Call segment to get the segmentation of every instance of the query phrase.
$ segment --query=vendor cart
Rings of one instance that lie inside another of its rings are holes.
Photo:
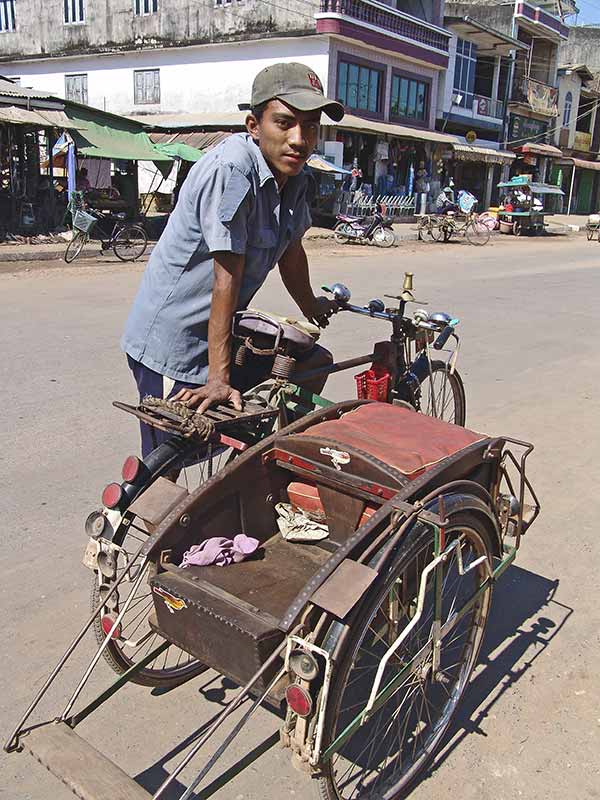
[[[524,233],[537,235],[545,231],[545,217],[550,216],[558,210],[552,198],[564,196],[564,192],[558,187],[553,185],[533,182],[526,176],[517,176],[507,182],[498,183],[499,188],[504,190],[505,199],[498,213],[501,232],[508,233],[518,236]]]

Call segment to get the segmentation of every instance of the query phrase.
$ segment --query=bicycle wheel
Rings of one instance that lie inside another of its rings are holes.
[[[141,257],[146,249],[148,240],[145,232],[140,226],[128,225],[119,230],[114,239],[113,250],[116,256],[123,261],[134,261]]]
[[[431,361],[431,373],[427,374],[419,386],[418,410],[425,414],[453,424],[464,426],[466,419],[466,398],[464,385],[460,376],[455,369],[452,373],[444,361]]]
[[[440,239],[445,243],[451,240],[452,235],[456,233],[456,228],[453,222],[448,221],[440,222],[440,228],[441,234]]]
[[[437,576],[433,570],[424,579],[424,600],[421,616],[417,612],[418,595],[425,568],[434,559],[434,533],[428,527],[418,524],[408,532],[389,571],[367,596],[352,623],[350,638],[334,675],[325,726],[324,751],[340,735],[366,706],[382,657],[408,626],[413,626],[386,665],[380,691],[395,679],[397,684],[388,689],[389,697],[351,737],[346,740],[324,765],[318,788],[319,800],[392,800],[403,795],[432,758],[449,725],[467,685],[478,656],[491,606],[491,583],[483,585],[487,576],[486,559],[491,566],[493,555],[492,540],[487,526],[477,514],[464,512],[451,514],[446,534],[446,545],[456,541],[456,549],[450,551]],[[433,665],[433,629],[436,587],[441,591],[441,627],[470,601],[474,604],[442,638],[438,666]],[[461,575],[457,550],[460,546],[463,568]]]
[[[384,227],[380,227],[373,233],[373,240],[378,247],[388,248],[394,245],[396,241],[394,231],[390,228]]]
[[[82,231],[77,231],[67,246],[64,256],[65,263],[70,263],[76,259],[89,239],[88,235]]]
[[[348,223],[342,222],[338,222],[334,227],[334,238],[336,242],[341,243],[346,243],[350,241],[350,239],[357,238],[352,236],[351,231],[351,227]]]
[[[234,459],[239,453],[228,446],[211,449],[183,440],[174,438],[158,446],[144,461],[144,472],[148,477],[137,493],[137,498],[161,476],[173,480],[177,474],[176,483],[191,493]],[[105,659],[117,674],[123,673],[158,646],[163,639],[150,628],[149,618],[154,606],[149,584],[142,583],[124,615],[116,638],[112,638],[103,652]],[[133,682],[146,686],[171,688],[204,671],[205,665],[175,645],[171,646],[132,678]],[[149,534],[146,524],[133,513],[125,509],[112,541],[119,547],[116,570],[111,580],[99,574],[94,575],[91,591],[91,605],[95,610],[123,571],[126,562]],[[135,581],[135,573],[122,582],[115,596],[94,621],[94,631],[98,644],[102,644],[120,608],[129,596]]]
[[[439,224],[435,219],[430,216],[424,216],[419,222],[417,228],[417,236],[419,241],[433,241],[437,242],[441,240],[442,234]]]
[[[486,225],[474,219],[473,221],[469,222],[465,229],[465,237],[470,244],[477,246],[481,246],[487,244],[490,238],[490,230]]]

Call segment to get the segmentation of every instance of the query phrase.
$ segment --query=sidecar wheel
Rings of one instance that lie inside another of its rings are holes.
[[[456,549],[451,551],[440,575],[442,626],[475,595],[473,605],[442,638],[439,665],[434,670],[432,641],[436,588],[435,569],[426,579],[422,614],[386,664],[378,695],[396,679],[398,685],[389,689],[389,696],[351,736],[334,744],[366,706],[377,671],[384,654],[417,615],[417,597],[424,569],[434,559],[434,533],[429,527],[418,524],[409,531],[390,568],[364,599],[353,620],[349,639],[340,658],[329,698],[321,756],[333,745],[334,749],[325,759],[317,788],[319,800],[394,800],[404,796],[433,757],[449,726],[466,688],[477,659],[490,610],[492,585],[483,583],[487,577],[485,558],[492,565],[493,550],[490,532],[480,517],[464,511],[451,515],[446,532],[446,546],[459,539],[464,571],[460,576]]]

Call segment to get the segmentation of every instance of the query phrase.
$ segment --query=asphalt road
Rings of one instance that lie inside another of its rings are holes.
[[[599,798],[600,730],[598,572],[600,553],[597,514],[599,422],[597,328],[600,291],[600,248],[579,236],[559,239],[495,240],[487,247],[410,245],[387,251],[352,246],[336,250],[326,242],[310,245],[314,285],[339,279],[351,286],[357,302],[399,290],[405,268],[415,272],[415,296],[461,318],[462,348],[459,364],[468,391],[467,423],[475,429],[529,439],[536,444],[529,472],[543,502],[543,514],[524,540],[517,564],[497,587],[493,614],[480,666],[437,763],[412,794],[414,800],[447,796],[470,800]],[[143,266],[87,262],[74,265],[0,265],[2,417],[0,515],[3,548],[0,590],[4,636],[0,701],[1,725],[5,732],[59,657],[87,611],[90,575],[80,562],[85,545],[83,523],[88,512],[98,505],[102,486],[118,476],[123,457],[138,448],[135,421],[111,407],[112,399],[134,399],[133,385],[117,342]],[[82,733],[149,789],[156,789],[181,752],[231,693],[230,684],[211,672],[174,691],[161,694],[136,686],[126,688],[82,726]],[[231,800],[312,797],[310,781],[291,767],[287,753],[277,747],[278,718],[262,709],[212,774],[198,797]],[[67,800],[71,794],[25,754],[0,759],[0,795],[11,800]],[[385,324],[340,314],[322,339],[340,357],[350,357],[386,335]],[[293,310],[275,274],[261,293],[259,307],[280,311]],[[94,650],[89,638],[45,713],[59,712],[63,693]],[[328,393],[339,400],[353,393],[351,376],[337,376]],[[93,686],[108,682],[112,674],[102,661]]]

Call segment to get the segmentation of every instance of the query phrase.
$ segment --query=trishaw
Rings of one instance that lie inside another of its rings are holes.
[[[95,573],[97,605],[7,741],[6,751],[27,749],[82,800],[150,800],[150,794],[75,732],[78,725],[129,681],[150,685],[177,685],[210,666],[242,687],[151,797],[164,799],[183,770],[236,708],[244,712],[180,797],[187,800],[261,703],[286,711],[279,738],[297,767],[311,777],[321,800],[392,799],[410,787],[435,753],[466,688],[480,648],[489,614],[493,584],[514,560],[522,538],[540,510],[524,467],[533,445],[510,438],[481,434],[443,420],[443,402],[432,417],[416,411],[418,393],[402,374],[378,400],[365,397],[334,404],[312,396],[313,412],[298,411],[303,392],[293,385],[294,357],[303,343],[297,329],[259,312],[243,312],[235,322],[238,350],[274,355],[274,385],[252,392],[241,412],[222,405],[199,415],[176,403],[146,397],[138,406],[116,404],[171,436],[153,460],[126,459],[122,482],[110,484],[103,494],[103,510],[92,513],[85,524],[90,538],[84,561]],[[350,361],[353,368],[368,359],[405,357],[408,338],[417,342],[418,353],[409,366],[428,356],[429,341],[447,343],[458,321],[436,315],[403,316],[405,305],[412,296],[407,279],[397,309],[351,306],[346,287],[331,287],[341,309],[391,319],[393,346]],[[34,710],[88,630],[94,626],[100,631],[100,646],[62,711],[51,719],[27,725]],[[251,537],[258,549],[228,565],[195,565],[185,560],[194,547],[240,536]],[[121,676],[95,699],[75,707],[94,667],[107,652]],[[209,466],[218,450],[227,463],[194,489],[175,481],[191,462]],[[146,633],[125,633],[128,611],[134,604],[148,625]],[[127,645],[135,649],[136,658],[125,659]],[[169,650],[179,654],[167,668]]]
[[[516,176],[509,181],[499,183],[498,187],[505,190],[505,195],[510,196],[512,192],[516,198],[525,197],[521,199],[513,199],[510,210],[505,209],[498,210],[498,218],[501,232],[507,232],[519,237],[522,233],[540,234],[545,231],[545,217],[553,215],[554,211],[544,206],[549,197],[563,197],[564,193],[559,187],[548,184],[534,182],[525,176]]]

